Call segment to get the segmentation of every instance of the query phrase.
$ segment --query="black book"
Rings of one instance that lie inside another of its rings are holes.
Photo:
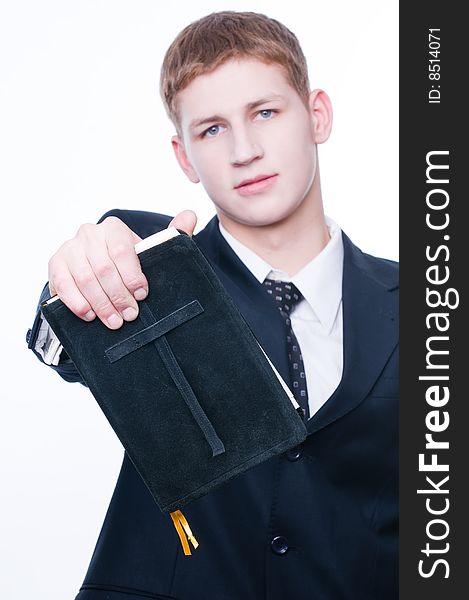
[[[136,247],[143,270],[149,282],[149,295],[139,305],[139,316],[134,322],[125,322],[119,330],[110,330],[97,319],[88,323],[76,317],[56,296],[42,305],[42,312],[92,393],[162,512],[171,514],[180,534],[180,521],[186,525],[179,509],[235,476],[302,442],[306,436],[306,429],[292,394],[275,369],[227,292],[192,238],[183,232],[170,228],[144,240]]]

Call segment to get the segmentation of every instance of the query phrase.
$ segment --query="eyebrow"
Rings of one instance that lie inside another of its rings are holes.
[[[221,116],[216,114],[210,116],[196,119],[192,120],[189,125],[189,129],[192,130],[202,125],[219,121],[225,119]],[[261,98],[257,100],[250,102],[246,105],[246,109],[252,110],[263,104],[268,103],[275,100],[283,99],[283,96],[274,94],[267,97]]]

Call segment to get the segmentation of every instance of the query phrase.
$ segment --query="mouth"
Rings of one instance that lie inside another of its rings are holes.
[[[249,195],[262,192],[270,188],[275,182],[279,175],[275,173],[276,174],[266,175],[263,174],[251,179],[247,179],[238,184],[234,188],[239,194],[244,195]]]

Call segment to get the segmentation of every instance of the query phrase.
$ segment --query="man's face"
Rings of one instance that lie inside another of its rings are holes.
[[[199,76],[178,95],[181,136],[173,138],[173,144],[178,160],[187,176],[194,182],[201,181],[207,193],[215,205],[221,221],[226,226],[232,221],[250,226],[269,225],[289,218],[305,200],[313,202],[312,185],[317,167],[315,115],[312,107],[307,107],[288,81],[279,65],[267,65],[255,59],[229,60],[211,73]]]

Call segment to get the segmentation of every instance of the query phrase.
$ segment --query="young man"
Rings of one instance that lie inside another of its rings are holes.
[[[332,121],[331,103],[323,90],[309,90],[306,62],[296,37],[282,24],[259,14],[224,12],[204,17],[181,32],[168,50],[162,67],[161,90],[166,109],[177,130],[171,142],[178,162],[190,181],[202,183],[218,213],[194,238],[280,373],[306,402],[308,436],[304,444],[247,472],[188,506],[184,512],[204,543],[190,558],[184,557],[170,520],[161,514],[127,455],[78,600],[137,600],[141,598],[171,598],[197,600],[322,599],[390,600],[397,598],[398,437],[397,264],[363,254],[323,213],[317,145],[328,140]],[[172,224],[192,234],[197,218],[188,210],[173,218],[158,214],[115,210],[104,216],[98,225],[84,225],[50,260],[48,294],[56,294],[84,320],[100,319],[111,329],[137,317],[138,303],[149,291],[134,250],[136,241]],[[41,345],[50,333],[38,315],[29,343],[41,358],[47,357]],[[72,363],[64,356],[55,368],[68,382],[81,380]],[[297,293],[296,304],[278,311],[277,282],[279,295]],[[294,353],[298,378],[290,367],[288,353]]]

